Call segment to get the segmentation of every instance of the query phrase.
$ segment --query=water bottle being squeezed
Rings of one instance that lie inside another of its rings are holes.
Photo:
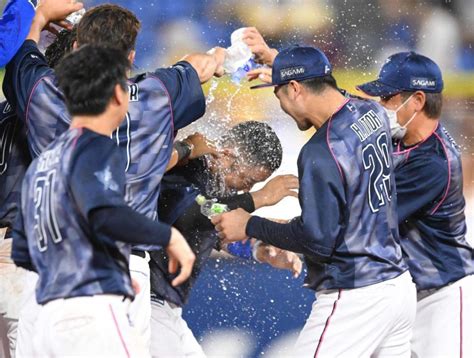
[[[241,28],[234,31],[231,35],[231,46],[226,49],[226,57],[223,65],[225,72],[231,75],[231,79],[235,84],[239,84],[249,71],[254,69],[260,67],[253,59],[253,55],[249,47],[244,42],[242,38],[245,28]]]
[[[208,199],[204,196],[202,195],[198,195],[195,200],[196,200],[197,204],[200,205],[200,210],[202,214],[210,219],[214,216],[222,214],[229,211],[229,207],[225,204],[217,203],[217,199]]]

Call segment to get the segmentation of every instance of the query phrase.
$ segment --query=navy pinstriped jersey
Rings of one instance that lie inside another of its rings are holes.
[[[184,127],[202,116],[205,110],[205,100],[197,73],[188,62],[180,62],[169,68],[156,70],[155,72],[139,75],[129,80],[130,101],[128,114],[119,128],[113,135],[113,140],[124,149],[127,157],[126,176],[126,200],[133,209],[153,219],[157,218],[157,203],[159,192],[159,185],[170,158],[174,137],[174,131]],[[37,156],[48,144],[69,127],[70,118],[66,109],[63,96],[57,87],[53,70],[49,68],[44,57],[39,51],[35,42],[26,41],[7,68],[4,84],[5,95],[15,104],[19,117],[26,122],[28,130],[28,143],[33,156]]]
[[[23,244],[15,242],[12,255],[15,261],[26,262],[30,259],[34,269],[40,275],[35,294],[39,304],[43,304],[53,299],[102,294],[116,294],[134,297],[128,267],[128,258],[130,254],[130,245],[118,242],[102,234],[92,232],[88,217],[93,208],[124,206],[125,178],[124,172],[125,160],[119,148],[108,138],[86,129],[79,128],[67,131],[53,142],[40,156],[33,161],[26,174],[22,188],[22,200],[21,223],[24,234],[23,238],[14,237],[16,241],[27,240],[27,250],[17,250]]]
[[[305,280],[306,285],[314,290],[362,287],[393,278],[406,271],[407,267],[403,260],[399,243],[395,188],[391,152],[390,132],[384,108],[372,101],[355,99],[348,99],[341,109],[319,129],[302,149],[298,161],[300,184],[299,198],[303,214],[287,224],[279,224],[257,217],[252,217],[247,226],[247,235],[286,249],[304,254],[309,274]]]
[[[474,250],[466,241],[465,201],[463,194],[462,166],[459,148],[446,130],[439,124],[434,133],[421,143],[411,147],[404,147],[402,143],[395,144],[394,155],[397,161],[396,178],[401,244],[412,276],[419,290],[441,287],[474,273]]]
[[[0,104],[0,227],[7,227],[11,228],[11,226],[18,213],[22,179],[31,160],[26,143],[26,135],[23,124],[17,117],[12,108],[6,101]]]
[[[159,211],[160,219],[167,223],[176,227],[183,235],[196,256],[191,277],[181,285],[177,287],[171,286],[171,281],[177,275],[169,273],[168,268],[169,259],[163,249],[156,251],[150,252],[150,267],[152,300],[166,300],[180,306],[186,305],[191,290],[201,271],[202,267],[209,257],[212,251],[217,245],[218,239],[217,234],[210,220],[202,215],[200,208],[195,201],[196,195],[201,194],[209,198],[213,198],[218,179],[209,169],[205,157],[191,160],[187,165],[175,168],[164,176],[159,201]],[[251,194],[238,195],[232,191],[228,190],[219,196],[218,201],[226,204],[231,208],[241,207],[248,211],[255,210]],[[234,243],[228,251],[235,256],[243,258],[251,258],[250,241],[246,244]]]

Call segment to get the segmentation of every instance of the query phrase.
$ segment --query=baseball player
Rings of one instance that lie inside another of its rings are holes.
[[[358,88],[369,95],[381,97],[381,104],[386,107],[390,115],[394,141],[394,159],[398,162],[395,172],[401,240],[401,244],[418,292],[417,312],[412,343],[412,349],[415,357],[467,357],[474,356],[474,250],[466,240],[465,201],[463,195],[461,154],[459,148],[447,131],[440,123],[442,100],[443,81],[440,68],[431,59],[413,52],[402,52],[390,56],[382,68],[377,80],[362,85]]]
[[[249,120],[234,127],[218,142],[223,153],[218,157],[207,156],[190,160],[186,165],[177,167],[164,176],[159,201],[159,214],[161,219],[177,228],[185,237],[196,256],[196,260],[190,279],[177,288],[171,285],[175,275],[168,272],[168,256],[164,250],[151,252],[150,266],[152,299],[152,334],[151,353],[153,357],[165,357],[169,356],[190,357],[204,356],[202,349],[182,316],[182,309],[186,304],[193,286],[213,248],[224,249],[233,255],[248,259],[252,259],[252,249],[250,240],[243,244],[237,243],[220,247],[214,227],[208,218],[201,213],[200,207],[195,201],[197,195],[201,194],[208,198],[214,198],[233,209],[241,207],[250,212],[264,206],[270,206],[278,202],[286,196],[296,196],[292,189],[296,189],[298,182],[296,177],[290,175],[277,177],[268,182],[264,188],[252,193],[248,192],[255,183],[266,180],[280,165],[282,158],[282,150],[280,142],[274,131],[266,124]],[[296,276],[301,272],[301,262],[297,255],[293,253],[278,251],[274,257],[265,254],[270,249],[260,244],[255,254],[260,260],[282,268],[291,269]],[[207,140],[200,134],[189,137],[187,141],[195,147],[206,145]],[[237,194],[242,189],[245,193]],[[231,153],[239,153],[238,157]]]
[[[272,86],[283,110],[294,119],[301,131],[314,127],[317,131],[302,149],[298,161],[298,168],[300,184],[299,198],[303,213],[285,225],[249,214],[240,208],[212,219],[221,238],[229,242],[252,237],[280,248],[304,254],[308,271],[305,286],[316,291],[317,297],[310,315],[296,342],[294,354],[301,357],[326,356],[410,356],[410,342],[416,306],[415,288],[399,247],[395,184],[391,157],[390,130],[386,113],[380,105],[373,101],[346,98],[339,90],[331,73],[332,67],[324,54],[317,48],[293,46],[280,52],[273,62],[271,84],[258,86]]]
[[[205,110],[205,98],[200,84],[221,73],[224,59],[224,51],[218,48],[211,54],[191,54],[170,68],[158,69],[154,72],[141,74],[129,80],[130,106],[122,124],[113,134],[113,138],[126,154],[126,202],[135,210],[152,219],[157,219],[157,203],[160,181],[166,169],[173,147],[174,131],[187,125],[202,116]],[[15,107],[18,115],[28,125],[28,143],[33,156],[37,156],[58,135],[68,128],[70,120],[61,91],[56,87],[54,71],[48,67],[43,56],[37,48],[40,33],[52,15],[38,8],[36,17],[26,41],[6,69],[4,85],[5,94]],[[92,44],[112,46],[127,52],[130,62],[134,60],[136,38],[141,24],[132,12],[115,5],[102,5],[91,9],[85,14],[77,28],[77,46]],[[145,247],[136,247],[132,253],[130,262],[132,277],[139,283],[140,291],[131,307],[131,318],[145,337],[149,337],[150,307],[150,296],[148,255],[144,252]]]
[[[127,316],[127,305],[134,296],[128,266],[131,244],[159,244],[167,247],[169,253],[173,258],[169,268],[175,271],[178,260],[182,267],[180,274],[172,284],[178,284],[189,276],[195,256],[178,231],[171,232],[169,226],[151,220],[131,209],[124,201],[125,187],[125,158],[110,136],[122,121],[127,111],[129,95],[126,77],[129,62],[124,53],[119,50],[85,46],[64,59],[57,68],[57,79],[72,118],[70,129],[57,138],[31,165],[26,174],[22,189],[22,210],[13,245],[12,257],[16,264],[39,273],[36,295],[41,308],[36,325],[36,334],[33,338],[36,356],[83,356],[104,354],[116,357],[149,356],[145,346],[134,333]]]

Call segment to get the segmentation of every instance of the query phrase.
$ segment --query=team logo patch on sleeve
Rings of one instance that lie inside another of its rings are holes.
[[[435,89],[436,87],[436,81],[437,80],[433,79],[418,77],[412,77],[411,80],[411,86],[416,88],[429,89]]]
[[[102,171],[98,172],[94,173],[94,174],[103,185],[105,190],[118,191],[119,187],[117,183],[113,180],[112,173],[109,166],[108,166]]]

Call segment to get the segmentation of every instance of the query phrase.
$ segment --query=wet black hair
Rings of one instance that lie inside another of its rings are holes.
[[[248,160],[250,165],[255,166],[262,166],[272,172],[280,167],[282,160],[282,148],[280,140],[272,128],[268,124],[255,121],[246,121],[235,126],[223,137],[222,144],[235,146],[239,149],[239,153],[243,155],[246,160]]]
[[[76,26],[71,30],[65,29],[61,31],[57,35],[55,39],[47,48],[45,52],[45,56],[48,63],[49,67],[55,68],[56,66],[64,56],[72,51],[74,42],[76,39]]]

